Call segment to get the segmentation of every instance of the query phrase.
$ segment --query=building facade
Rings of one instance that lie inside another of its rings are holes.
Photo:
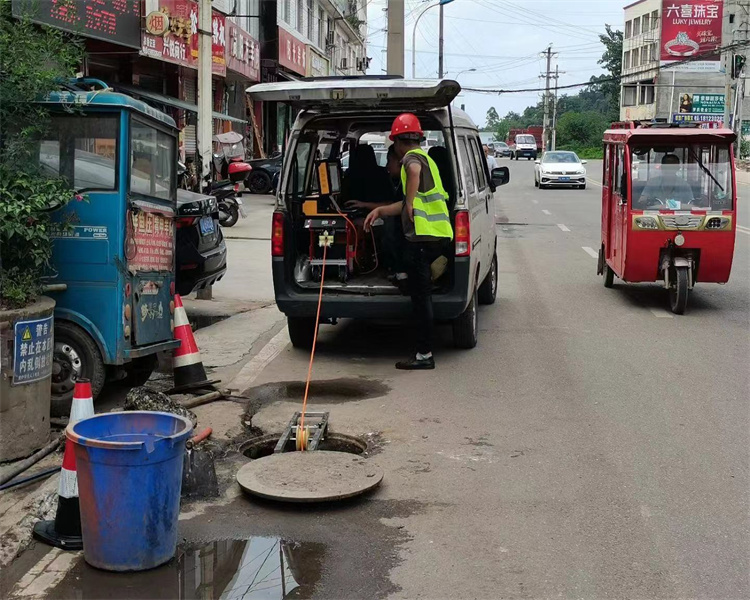
[[[700,122],[703,127],[723,126],[726,82],[725,69],[736,49],[722,50],[736,40],[742,17],[738,3],[728,0],[641,0],[624,7],[625,30],[623,44],[620,119],[625,120],[662,120],[668,122]],[[736,103],[734,93],[730,95],[730,118],[741,112],[747,115],[750,104],[737,80],[733,80],[733,90],[740,89],[741,103]]]

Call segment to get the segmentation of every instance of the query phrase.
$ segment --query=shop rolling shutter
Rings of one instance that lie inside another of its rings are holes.
[[[195,154],[197,153],[197,131],[195,125],[186,125],[184,129],[184,142],[186,155]],[[184,82],[184,100],[192,104],[197,104],[197,79],[190,77],[185,77]]]

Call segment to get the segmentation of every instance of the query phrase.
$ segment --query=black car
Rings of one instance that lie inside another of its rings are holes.
[[[271,157],[263,159],[257,159],[246,161],[252,168],[244,183],[246,191],[256,194],[266,194],[273,190],[273,178],[280,173],[282,166],[282,158],[281,154],[277,154]]]
[[[202,289],[217,282],[224,276],[227,266],[227,249],[219,223],[218,203],[215,197],[177,189],[176,276],[176,292],[184,296],[197,289]]]

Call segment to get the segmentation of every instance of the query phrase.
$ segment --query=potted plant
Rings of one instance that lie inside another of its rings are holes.
[[[74,76],[82,60],[82,45],[73,36],[54,29],[35,25],[27,18],[13,18],[10,0],[0,0],[0,462],[27,455],[47,443],[49,435],[50,385],[53,351],[53,300],[43,296],[42,278],[52,253],[49,208],[64,204],[75,196],[71,185],[63,179],[47,177],[39,163],[39,139],[49,121],[47,111],[35,101],[59,86],[59,81]]]

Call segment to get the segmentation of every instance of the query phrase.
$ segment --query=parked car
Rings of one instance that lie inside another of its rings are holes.
[[[505,142],[494,142],[491,147],[494,151],[494,155],[497,157],[509,157],[513,154],[510,148]]]
[[[245,161],[253,168],[244,183],[246,191],[256,194],[266,194],[272,191],[274,176],[280,172],[282,167],[282,156],[280,152],[270,157]]]
[[[176,246],[176,292],[183,296],[217,282],[224,276],[227,266],[227,250],[219,222],[219,212],[218,203],[215,197],[177,189]]]
[[[586,170],[584,166],[587,161],[581,161],[574,151],[549,151],[544,154],[541,160],[535,160],[534,182],[536,187],[542,189],[552,186],[572,186],[581,189],[586,189]]]
[[[293,346],[309,348],[313,342],[321,280],[316,248],[311,245],[308,229],[315,224],[305,211],[318,211],[321,198],[315,187],[318,180],[312,174],[326,168],[328,192],[333,199],[340,191],[341,162],[338,151],[346,141],[352,142],[368,132],[389,130],[395,117],[406,111],[416,113],[425,131],[442,135],[443,144],[429,149],[436,164],[449,197],[448,205],[456,239],[446,249],[446,273],[436,280],[433,298],[435,320],[451,322],[456,347],[474,348],[480,331],[478,304],[492,304],[496,299],[498,275],[497,242],[493,192],[511,179],[508,166],[489,171],[477,128],[466,113],[449,106],[461,89],[455,81],[406,80],[363,76],[355,78],[329,78],[325,80],[266,83],[253,86],[248,93],[256,102],[289,102],[298,114],[289,137],[290,141],[272,225],[272,266],[276,303],[286,315]],[[385,267],[363,272],[354,262],[337,260],[339,277],[326,277],[322,292],[322,323],[333,323],[340,318],[387,319],[411,319],[412,299],[390,281]],[[348,99],[344,104],[331,99],[335,91]],[[323,211],[333,211],[325,205]]]

